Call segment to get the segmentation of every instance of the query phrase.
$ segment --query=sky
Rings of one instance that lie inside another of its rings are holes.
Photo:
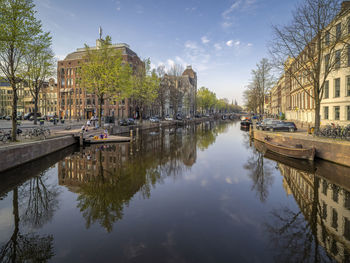
[[[298,0],[98,0],[34,0],[37,12],[37,18],[41,20],[45,31],[50,31],[53,39],[53,49],[58,59],[64,59],[66,55],[86,45],[94,46],[99,34],[99,25],[103,31],[103,36],[110,35],[113,43],[127,43],[132,50],[136,52],[141,59],[150,58],[153,67],[163,64],[168,68],[174,63],[180,64],[184,66],[190,65],[197,73],[198,88],[204,86],[215,92],[218,98],[226,98],[230,100],[237,100],[241,105],[243,92],[251,77],[251,71],[261,59],[268,56],[268,45],[272,38],[272,25],[280,25],[287,24],[291,19],[292,11]]]

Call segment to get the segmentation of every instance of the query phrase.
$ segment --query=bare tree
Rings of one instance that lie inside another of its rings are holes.
[[[253,69],[251,73],[252,79],[244,93],[244,97],[245,103],[247,107],[250,111],[262,113],[263,115],[264,111],[265,98],[270,90],[273,83],[273,77],[271,73],[272,66],[268,59],[264,58],[256,65],[256,69]]]
[[[24,70],[23,79],[28,83],[29,89],[34,101],[34,124],[37,124],[38,103],[39,99],[39,95],[43,90],[44,86],[44,82],[54,75],[55,69],[54,67],[55,63],[54,55],[52,49],[50,48],[51,44],[51,38],[48,33],[44,33],[44,34],[40,36],[31,43],[24,57]]]
[[[169,92],[169,83],[167,78],[165,78],[165,66],[163,65],[159,65],[161,66],[158,66],[156,71],[158,76],[160,80],[159,88],[158,92],[158,96],[157,101],[161,109],[161,118],[164,118],[165,116],[165,106]]]
[[[274,37],[270,47],[270,52],[273,58],[274,64],[290,79],[293,86],[304,91],[313,99],[315,107],[315,129],[319,131],[320,121],[320,105],[323,95],[326,79],[333,70],[345,64],[341,62],[346,56],[345,52],[348,42],[344,33],[348,28],[348,22],[344,16],[349,12],[349,8],[344,1],[344,7],[341,9],[340,0],[305,0],[294,10],[292,20],[290,24],[285,26],[273,26]]]
[[[183,95],[182,84],[182,79],[181,77],[184,70],[184,68],[179,64],[173,64],[171,68],[168,71],[168,76],[170,87],[170,104],[172,105],[173,109],[173,113],[175,116],[178,112],[178,108],[182,102]]]

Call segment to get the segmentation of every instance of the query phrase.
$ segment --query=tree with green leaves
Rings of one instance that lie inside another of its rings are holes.
[[[202,87],[197,91],[197,107],[200,109],[203,114],[204,111],[210,111],[215,105],[217,100],[216,95],[215,93],[210,91],[208,88]]]
[[[12,87],[13,98],[12,109],[12,140],[15,141],[16,137],[17,125],[16,121],[17,115],[17,100],[18,102],[17,89],[18,85],[21,81],[20,76],[20,72],[24,57],[29,46],[37,36],[42,33],[42,29],[41,22],[35,18],[35,14],[34,5],[32,0],[0,0],[0,70]]]
[[[142,123],[143,112],[145,107],[151,106],[153,102],[157,99],[160,82],[155,70],[151,70],[150,63],[151,65],[150,59],[143,60],[144,66],[135,72],[133,76],[133,88],[131,92],[132,96],[138,107],[140,116],[140,120]]]
[[[106,36],[106,38],[100,40],[100,45],[96,48],[91,48],[85,45],[86,54],[83,62],[78,72],[80,79],[80,85],[85,88],[88,93],[91,93],[96,95],[98,99],[98,107],[99,105],[98,114],[99,126],[101,127],[102,110],[103,104],[105,100],[115,100],[125,98],[131,93],[132,81],[131,77],[132,75],[132,70],[128,63],[124,62],[121,51],[113,47],[110,36]]]
[[[28,50],[24,57],[24,67],[23,80],[28,84],[30,92],[33,98],[34,104],[34,124],[37,124],[37,118],[39,95],[41,91],[42,93],[44,86],[44,82],[54,75],[55,69],[55,61],[53,52],[51,48],[51,38],[48,32],[38,37],[29,45]]]

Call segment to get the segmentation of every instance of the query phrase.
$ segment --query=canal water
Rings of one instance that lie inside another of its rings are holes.
[[[263,154],[263,146],[256,142],[251,142],[247,132],[241,130],[238,122],[217,123],[207,122],[197,125],[148,131],[138,137],[131,143],[95,145],[83,149],[69,148],[1,175],[0,192],[0,262],[233,262],[349,262],[350,248],[350,169],[320,160],[312,164],[279,157],[269,153]]]

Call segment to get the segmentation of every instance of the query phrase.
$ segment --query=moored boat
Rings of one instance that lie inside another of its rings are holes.
[[[315,147],[307,148],[303,148],[302,145],[289,146],[278,144],[280,143],[272,142],[270,138],[265,138],[265,143],[266,149],[272,152],[277,153],[284,156],[300,159],[304,159],[313,161],[314,160],[315,152]]]

